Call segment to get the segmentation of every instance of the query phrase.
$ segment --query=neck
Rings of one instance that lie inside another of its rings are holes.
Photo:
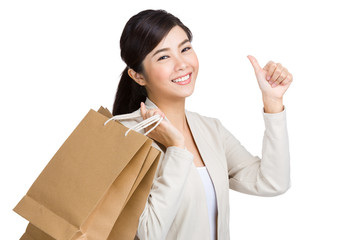
[[[165,98],[159,99],[148,98],[165,114],[167,118],[171,123],[173,125],[180,131],[184,134],[184,131],[188,129],[185,113],[185,98],[180,99],[176,100],[170,100]]]

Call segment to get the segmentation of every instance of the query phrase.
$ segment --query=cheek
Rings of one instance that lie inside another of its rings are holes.
[[[152,77],[151,81],[155,82],[153,83],[168,82],[172,72],[171,73],[171,69],[165,63],[164,65],[158,66],[152,69]]]
[[[196,59],[196,65],[197,71],[199,68],[199,62],[197,57]]]
[[[198,70],[199,67],[199,63],[197,55],[194,53],[191,59],[191,65]]]

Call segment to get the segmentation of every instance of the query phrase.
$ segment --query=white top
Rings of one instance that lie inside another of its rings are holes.
[[[216,233],[216,227],[217,209],[216,196],[214,187],[209,174],[206,168],[207,167],[197,167],[197,169],[200,175],[205,189],[207,202],[208,211],[209,219],[210,226],[211,240],[215,240],[217,238]]]

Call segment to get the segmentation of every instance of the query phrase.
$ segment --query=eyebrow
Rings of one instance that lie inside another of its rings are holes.
[[[163,48],[161,49],[160,49],[155,52],[152,57],[153,57],[157,54],[161,52],[170,50],[170,48]],[[185,39],[185,40],[181,42],[178,46],[178,48],[185,44],[186,43],[191,41],[189,39]]]

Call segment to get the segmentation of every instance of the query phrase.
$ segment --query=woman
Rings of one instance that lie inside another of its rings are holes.
[[[292,75],[281,64],[270,61],[262,70],[254,57],[248,56],[254,69],[263,96],[264,110],[263,114],[266,128],[263,140],[262,159],[252,156],[222,124],[218,119],[203,116],[185,109],[185,101],[193,92],[199,68],[198,59],[191,45],[192,35],[189,29],[177,18],[163,10],[146,10],[135,15],[127,23],[120,39],[121,55],[127,66],[122,75],[117,91],[112,114],[130,117],[121,121],[125,126],[130,127],[156,114],[160,115],[164,118],[157,127],[147,135],[154,140],[153,146],[160,150],[162,154],[149,196],[139,222],[136,238],[157,240],[164,239],[203,239],[229,239],[229,215],[228,188],[245,193],[262,196],[275,196],[283,193],[290,187],[289,158],[288,141],[284,108],[282,97],[292,81]],[[153,126],[149,126],[146,131]]]

